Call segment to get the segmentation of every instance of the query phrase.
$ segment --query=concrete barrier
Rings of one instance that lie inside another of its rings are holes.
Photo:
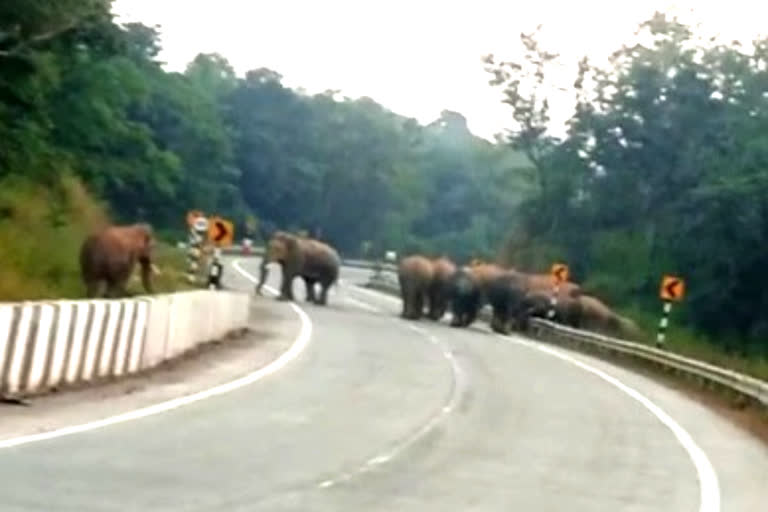
[[[64,385],[71,385],[130,374],[151,368],[166,360],[177,357],[201,343],[218,339],[248,326],[250,294],[225,291],[196,290],[165,295],[128,299],[8,303],[0,305],[0,395],[8,397],[30,396]]]

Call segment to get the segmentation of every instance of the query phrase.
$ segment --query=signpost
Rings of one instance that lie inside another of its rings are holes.
[[[550,300],[550,308],[548,312],[548,317],[551,321],[555,319],[560,285],[569,280],[569,269],[567,265],[563,263],[554,263],[551,268],[550,272],[553,280],[553,293]]]
[[[189,282],[194,284],[196,281],[196,274],[200,267],[200,262],[202,254],[202,244],[204,240],[203,235],[208,230],[208,220],[203,213],[197,210],[193,210],[187,213],[186,221],[189,227],[188,238],[188,249],[187,253],[188,265],[187,278]]]
[[[666,330],[668,326],[668,320],[672,307],[672,303],[682,301],[685,295],[685,281],[680,277],[669,275],[664,275],[661,281],[659,293],[660,298],[663,302],[663,313],[659,325],[656,344],[658,348],[663,348],[666,336]]]

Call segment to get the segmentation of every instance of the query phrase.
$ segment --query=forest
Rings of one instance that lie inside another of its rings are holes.
[[[386,250],[446,254],[463,263],[471,258],[496,259],[525,270],[547,270],[553,261],[567,261],[574,279],[608,302],[655,323],[659,314],[658,285],[662,273],[684,276],[689,292],[672,319],[734,354],[768,353],[768,275],[761,272],[768,232],[768,39],[747,46],[703,40],[681,22],[658,13],[641,26],[642,42],[617,49],[607,66],[582,60],[570,88],[577,102],[565,136],[552,136],[546,85],[550,68],[560,58],[540,45],[535,31],[509,39],[524,50],[517,62],[478,55],[478,65],[487,68],[489,85],[503,91],[511,129],[492,142],[472,135],[462,114],[446,110],[429,125],[392,112],[370,98],[347,98],[337,91],[312,94],[285,86],[278,70],[260,68],[238,75],[222,54],[199,54],[181,73],[164,70],[158,27],[115,23],[109,0],[50,0],[38,2],[2,2],[0,14],[0,298],[15,297],[13,289],[32,279],[42,283],[75,280],[75,252],[81,236],[97,223],[147,221],[170,243],[184,238],[186,210],[197,209],[234,219],[239,239],[256,220],[260,226],[305,231],[336,246],[345,257],[379,257]],[[56,295],[55,287],[39,286],[34,295]]]

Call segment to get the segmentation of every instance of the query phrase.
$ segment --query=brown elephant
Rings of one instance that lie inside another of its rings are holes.
[[[447,310],[450,297],[451,278],[456,271],[456,266],[449,258],[441,257],[432,261],[433,271],[433,277],[429,289],[429,318],[435,321],[439,321],[443,316]]]
[[[142,284],[147,293],[153,293],[151,278],[154,267],[151,260],[151,253],[154,243],[151,226],[142,223],[125,226],[110,226],[85,238],[80,251],[80,264],[82,278],[86,287],[86,293],[89,298],[100,296],[102,283],[106,283],[106,291],[104,295],[108,297],[120,297],[126,295],[125,285],[133,272],[136,262],[140,263]]]
[[[269,262],[274,261],[280,263],[282,272],[282,280],[278,300],[294,300],[292,285],[295,276],[301,276],[306,284],[307,301],[322,305],[327,304],[328,289],[338,280],[341,263],[340,257],[335,249],[327,244],[310,238],[302,237],[282,231],[276,231],[272,236],[268,244],[268,249],[266,257]],[[320,297],[316,297],[314,287],[318,282],[321,287]]]
[[[581,306],[581,317],[580,328],[608,335],[634,340],[639,340],[643,336],[642,332],[633,321],[616,313],[600,300],[594,297],[586,295],[581,295],[578,299]]]
[[[434,266],[431,260],[421,255],[411,255],[402,259],[398,266],[398,279],[403,305],[401,316],[407,319],[417,320],[421,318],[425,304],[429,302],[430,289],[434,276]]]

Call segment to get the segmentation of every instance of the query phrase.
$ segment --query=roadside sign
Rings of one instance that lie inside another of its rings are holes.
[[[679,302],[684,298],[685,292],[685,283],[683,279],[672,275],[664,275],[662,279],[660,290],[660,298],[665,301],[672,301]]]
[[[567,265],[562,263],[554,263],[551,268],[551,274],[553,278],[555,283],[559,285],[568,281],[569,277],[569,269]]]
[[[204,217],[204,213],[202,211],[198,210],[190,210],[189,212],[188,210],[186,217],[186,222],[191,229],[194,225],[196,219],[200,217]]]
[[[208,224],[208,237],[211,242],[218,247],[227,246],[232,245],[234,237],[234,228],[233,223],[226,219],[218,217],[213,217]]]

